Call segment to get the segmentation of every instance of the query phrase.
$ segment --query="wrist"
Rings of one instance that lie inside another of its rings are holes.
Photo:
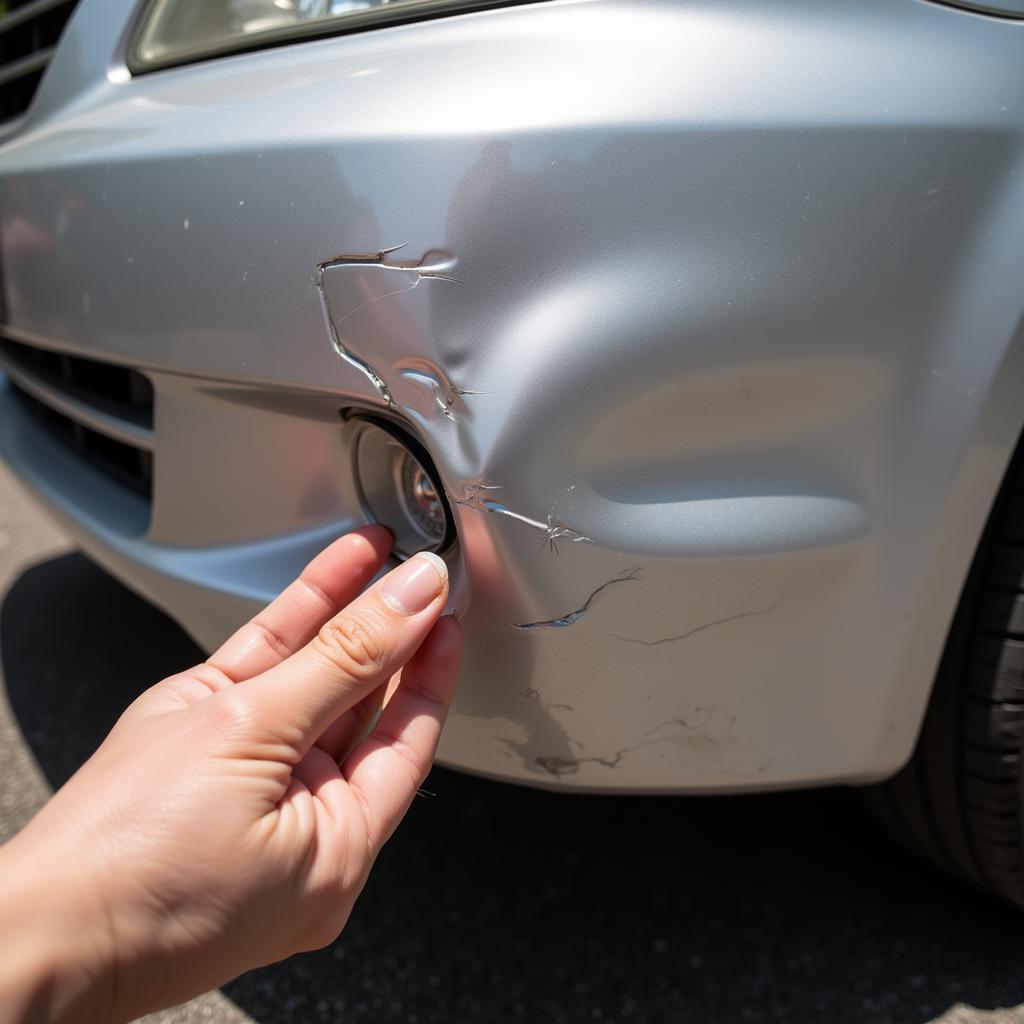
[[[107,933],[106,914],[86,880],[76,876],[76,859],[55,857],[50,850],[38,848],[31,834],[22,833],[0,849],[0,1024],[58,1022],[80,1024],[111,1020],[114,968],[112,944]]]

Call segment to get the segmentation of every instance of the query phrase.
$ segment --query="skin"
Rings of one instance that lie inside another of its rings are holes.
[[[422,558],[412,559],[362,593],[389,553],[392,536],[382,527],[367,527],[341,538],[319,555],[275,601],[226,642],[208,661],[154,685],[130,705],[99,749],[23,831],[0,850],[0,1021],[121,1022],[188,999],[252,968],[326,945],[341,932],[379,851],[401,820],[429,769],[456,684],[462,631],[452,617],[442,617],[448,579]],[[409,612],[394,595],[402,574],[417,573],[422,610]]]

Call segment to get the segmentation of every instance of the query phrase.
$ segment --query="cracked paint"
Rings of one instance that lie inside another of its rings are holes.
[[[648,730],[645,736],[651,737],[671,726],[678,726],[686,730],[698,729],[707,724],[715,712],[715,706],[696,705],[679,715]]]
[[[577,773],[583,764],[595,764],[614,769],[619,767],[624,758],[641,749],[663,743],[691,737],[687,742],[693,742],[694,734],[710,745],[716,744],[706,733],[695,732],[708,724],[715,712],[715,706],[695,706],[682,715],[668,720],[647,731],[639,742],[619,749],[608,755],[585,753],[578,757],[569,757],[561,755],[548,755],[535,757],[534,762],[543,770],[556,777]],[[666,735],[657,735],[670,727],[679,731]]]
[[[581,607],[562,616],[553,619],[521,624],[513,624],[514,628],[525,631],[549,628],[564,628],[572,625],[581,620],[601,593],[618,584],[633,581],[639,580],[641,571],[637,566],[624,571],[614,578],[603,583],[592,592]]]
[[[402,377],[419,386],[431,394],[442,416],[452,421],[456,420],[452,410],[458,398],[469,395],[482,395],[488,392],[464,388],[456,385],[445,377],[436,367],[428,369],[420,360],[410,365],[397,367],[398,371]]]
[[[519,691],[519,695],[526,699],[532,700],[544,707],[552,710],[573,711],[573,707],[567,704],[556,702],[546,700],[536,688],[529,688],[525,690]]]
[[[592,542],[591,539],[571,529],[564,524],[554,519],[553,514],[549,513],[545,530],[545,535],[540,544],[540,548],[547,546],[552,553],[558,554],[558,539],[568,539],[574,543],[585,542]]]
[[[464,486],[462,498],[447,493],[447,497],[452,504],[482,512],[489,512],[509,517],[545,534],[539,547],[547,546],[552,553],[558,554],[557,542],[561,539],[567,539],[575,543],[583,542],[594,543],[591,539],[574,530],[554,518],[553,513],[548,514],[546,523],[516,512],[503,503],[483,496],[482,492],[501,490],[500,485],[486,482],[472,482]]]
[[[535,760],[536,764],[549,773],[557,777],[578,772],[582,764],[592,763],[613,769],[618,768],[623,758],[637,750],[669,739],[669,736],[650,740],[619,750],[608,756],[588,755],[574,758],[556,755],[548,756],[538,756]]]
[[[776,606],[771,606],[766,608],[738,613],[704,623],[685,632],[674,636],[652,639],[647,639],[623,636],[616,634],[586,634],[590,636],[607,636],[628,643],[651,647],[683,641],[701,632],[724,624],[742,619],[761,616],[773,610]]]
[[[440,251],[427,252],[419,261],[389,258],[404,247],[404,243],[369,254],[342,254],[317,262],[315,280],[327,322],[333,347],[341,357],[364,373],[386,406],[391,410],[398,407],[382,373],[343,343],[340,327],[347,319],[372,304],[416,288],[422,280],[439,280],[454,283],[462,283],[448,273],[456,266],[456,258],[452,254]],[[403,286],[373,297],[347,311],[338,318],[332,307],[325,283],[325,272],[335,268],[376,268],[402,275],[407,279]],[[438,401],[444,412],[441,395],[450,396],[447,405],[448,413],[456,393],[465,393],[452,388],[447,381],[445,386],[432,379],[430,384],[438,389]]]

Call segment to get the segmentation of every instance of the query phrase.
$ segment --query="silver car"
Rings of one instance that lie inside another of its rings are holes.
[[[473,0],[7,0],[0,26],[0,256],[3,282],[0,446],[10,465],[96,560],[166,610],[208,648],[279,590],[330,537],[372,519],[393,527],[399,558],[426,547],[447,558],[470,644],[459,699],[442,744],[442,763],[508,781],[573,791],[720,792],[830,784],[864,785],[893,830],[938,862],[1024,905],[1024,462],[1015,457],[1024,421],[1024,27],[1023,0],[939,4],[921,0],[569,0],[517,4]]]

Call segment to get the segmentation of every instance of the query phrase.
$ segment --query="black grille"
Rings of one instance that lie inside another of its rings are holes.
[[[0,0],[0,121],[11,120],[23,114],[29,106],[66,23],[76,5],[77,0]]]
[[[153,422],[153,390],[148,378],[133,369],[44,349],[0,337],[0,356],[18,367],[24,368],[59,392],[71,395],[111,415],[141,427],[151,429]]]
[[[69,398],[135,427],[151,429],[153,420],[153,390],[148,378],[135,370],[0,339],[0,354],[15,376],[18,369],[25,371],[25,380],[33,382],[38,394]],[[149,499],[152,488],[153,461],[151,452],[108,435],[64,413],[11,380],[11,384],[25,406],[42,425],[112,479]]]
[[[101,434],[50,408],[17,386],[12,385],[20,400],[35,418],[54,435],[87,459],[94,466],[116,482],[127,487],[147,500],[151,500],[152,480],[152,454]]]

